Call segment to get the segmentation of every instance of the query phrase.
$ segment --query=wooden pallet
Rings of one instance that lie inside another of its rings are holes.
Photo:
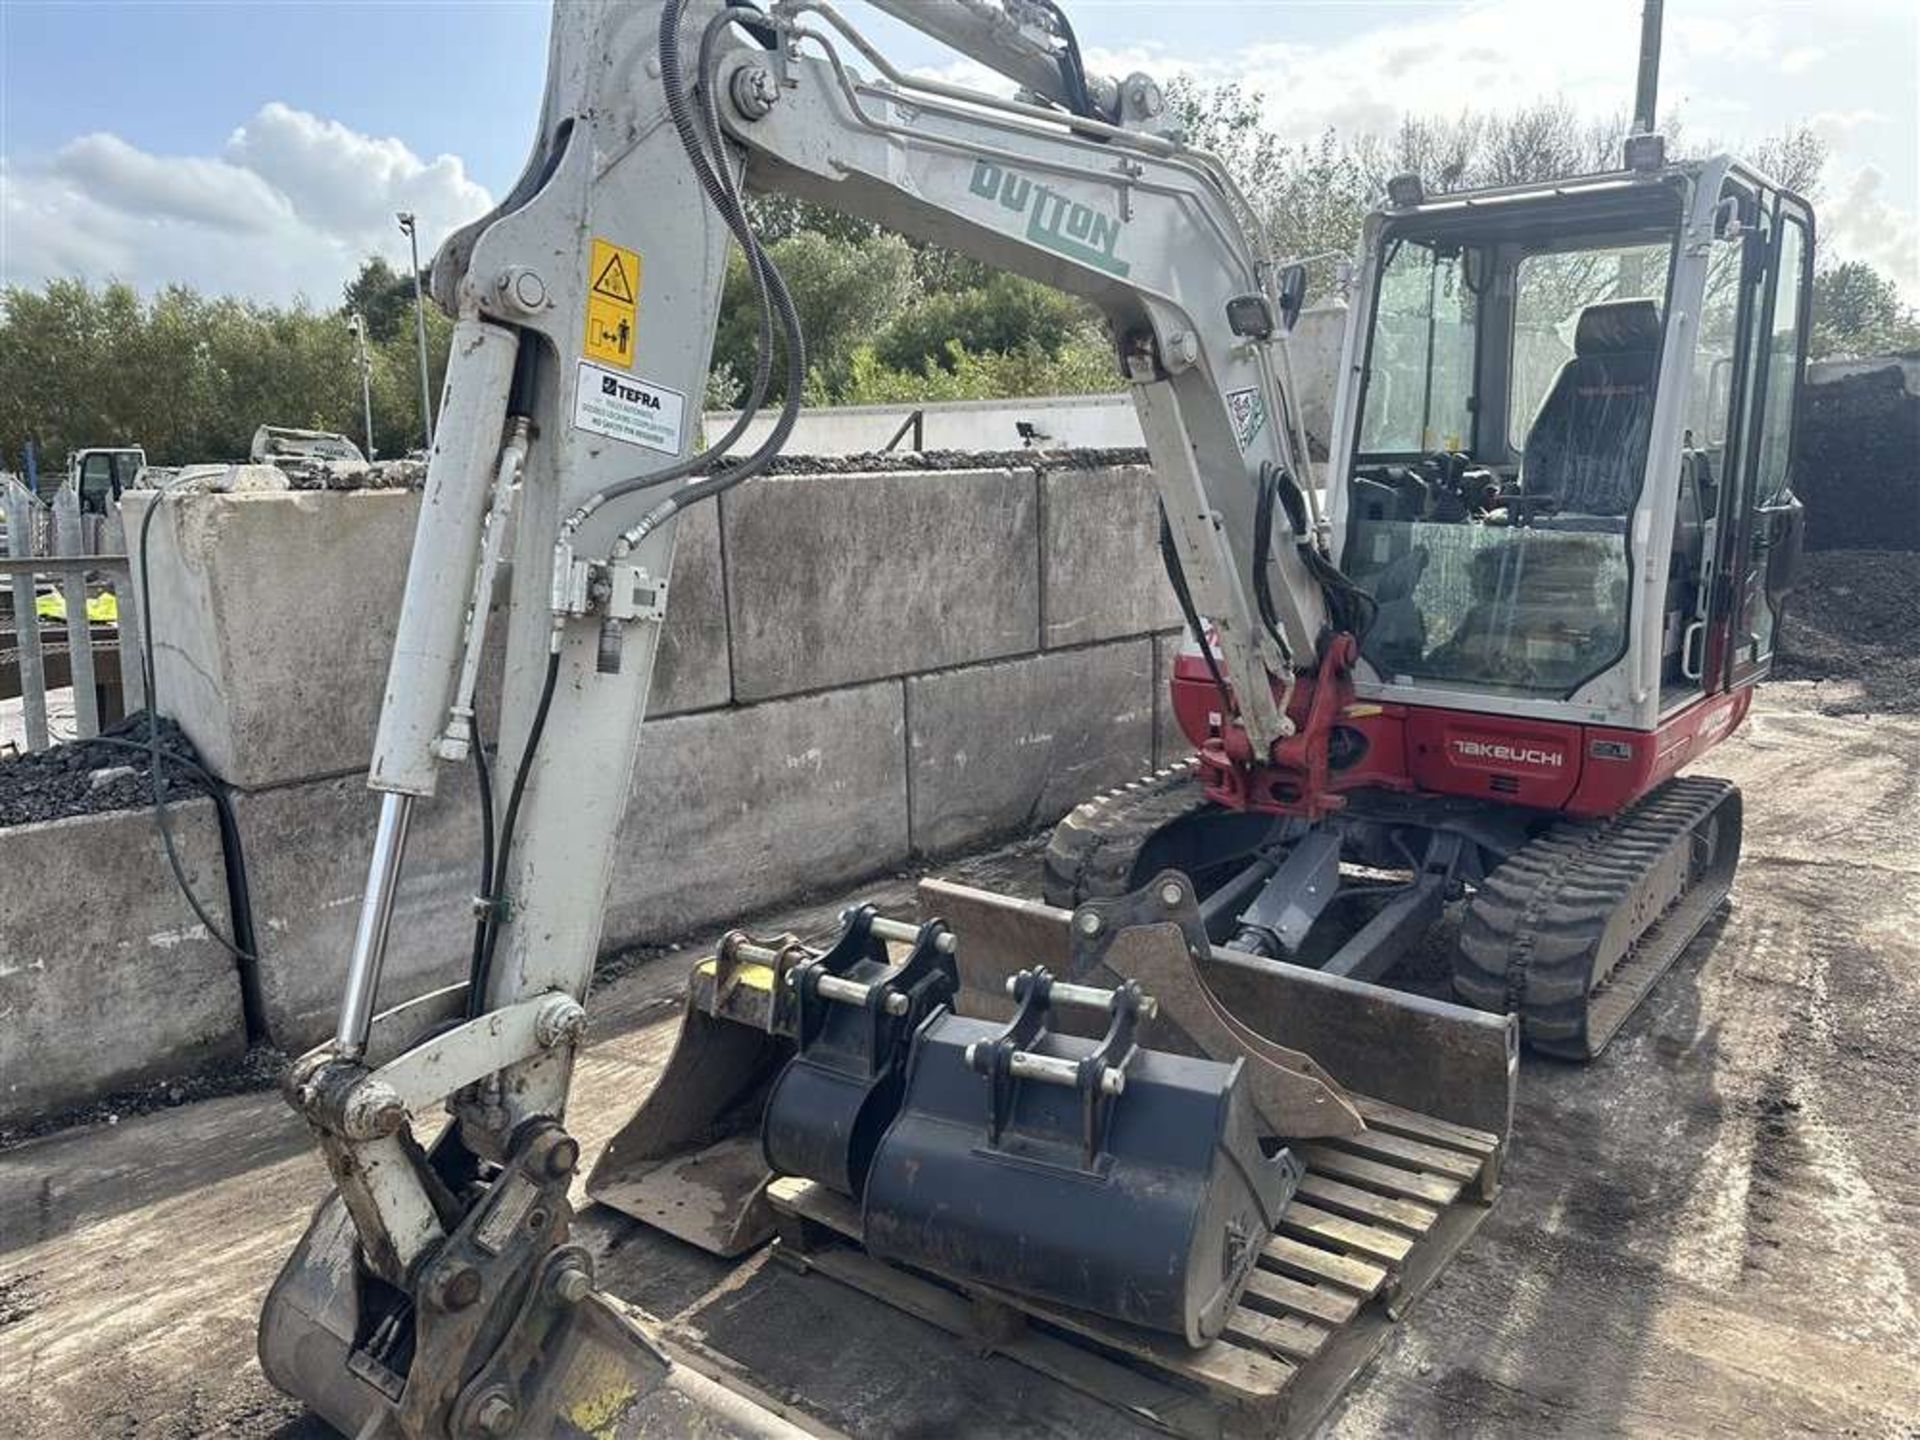
[[[1490,1182],[1501,1145],[1497,1137],[1356,1096],[1370,1129],[1357,1136],[1298,1145],[1308,1172],[1266,1248],[1221,1338],[1196,1351],[1173,1337],[926,1272],[886,1264],[863,1253],[858,1205],[812,1182],[781,1178],[768,1193],[782,1226],[774,1257],[803,1272],[817,1272],[1191,1440],[1308,1433],[1384,1343],[1393,1324],[1466,1240],[1488,1212]]]

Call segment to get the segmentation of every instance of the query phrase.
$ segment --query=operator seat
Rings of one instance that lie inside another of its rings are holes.
[[[1654,299],[1639,298],[1589,304],[1576,323],[1574,357],[1564,364],[1529,430],[1522,456],[1521,476],[1524,492],[1555,501],[1553,517],[1539,521],[1543,528],[1621,531],[1638,497],[1648,449],[1662,336],[1661,315]]]

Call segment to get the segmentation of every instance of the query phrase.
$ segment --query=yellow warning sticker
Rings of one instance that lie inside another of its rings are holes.
[[[591,359],[628,368],[633,364],[637,324],[637,303],[641,280],[641,259],[637,252],[597,237],[592,239],[588,270],[589,288],[583,353]]]

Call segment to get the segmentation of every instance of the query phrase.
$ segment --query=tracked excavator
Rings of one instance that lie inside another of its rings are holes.
[[[1047,0],[889,0],[878,7],[1006,76],[1014,99],[903,73],[827,0],[781,0],[767,10],[702,0],[556,6],[545,97],[527,170],[499,206],[440,249],[432,289],[456,328],[369,779],[381,801],[336,1036],[291,1067],[285,1093],[315,1132],[335,1185],[268,1296],[259,1343],[266,1375],[350,1436],[793,1434],[791,1423],[667,1351],[643,1317],[601,1289],[573,1202],[582,1150],[566,1119],[617,826],[629,803],[679,515],[764,471],[791,433],[805,378],[805,337],[742,197],[772,191],[861,215],[1084,297],[1104,314],[1151,453],[1166,565],[1191,633],[1172,687],[1193,760],[1073,813],[1048,847],[1047,906],[935,883],[914,922],[855,907],[830,945],[736,932],[692,972],[680,1040],[656,1087],[594,1167],[589,1196],[724,1255],[766,1239],[770,1176],[817,1186],[878,1259],[1026,1304],[1113,1347],[1162,1357],[1225,1342],[1298,1345],[1303,1328],[1240,1305],[1353,1306],[1311,1283],[1334,1235],[1404,1236],[1438,1214],[1380,1188],[1387,1160],[1495,1184],[1521,1027],[1539,1049],[1593,1054],[1725,894],[1739,842],[1738,795],[1674,772],[1737,726],[1768,659],[1799,530],[1785,476],[1813,239],[1805,205],[1730,159],[1671,165],[1642,124],[1620,172],[1546,186],[1425,199],[1408,179],[1367,226],[1324,481],[1285,381],[1306,272],[1262,253],[1257,218],[1221,163],[1185,143],[1152,79],[1088,74],[1067,18]],[[412,811],[451,765],[485,767],[497,740],[467,981],[384,1011],[376,998]],[[742,249],[760,311],[759,356],[741,421],[700,450],[696,428],[730,243]],[[1446,902],[1466,898],[1457,1004],[1373,984]],[[498,588],[509,614],[498,736],[475,708],[485,635]],[[736,451],[779,366],[785,395],[766,442]],[[1268,1238],[1311,1212],[1313,1245]]]

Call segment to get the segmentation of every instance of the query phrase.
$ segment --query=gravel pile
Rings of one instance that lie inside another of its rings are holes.
[[[1920,713],[1920,551],[1827,550],[1806,552],[1799,586],[1788,600],[1786,623],[1778,648],[1773,675],[1782,679],[1846,682],[1821,707],[1833,713]]]
[[[426,460],[411,458],[372,462],[309,460],[280,457],[271,462],[288,477],[289,488],[298,491],[420,488],[424,484],[427,468]]]
[[[288,491],[326,491],[421,488],[426,478],[427,460],[413,457],[373,462],[282,456],[267,462],[244,462],[173,467],[149,467],[141,472],[134,489],[163,489],[189,471],[198,472],[186,484],[187,491],[217,493],[272,493]]]
[[[150,805],[152,786],[147,752],[149,716],[143,711],[112,725],[99,738],[56,745],[49,750],[0,759],[0,826],[10,826]],[[159,722],[161,748],[169,755],[197,762],[193,746],[175,722],[164,718]],[[162,765],[163,787],[168,799],[181,799],[200,792],[200,785],[186,771]]]

